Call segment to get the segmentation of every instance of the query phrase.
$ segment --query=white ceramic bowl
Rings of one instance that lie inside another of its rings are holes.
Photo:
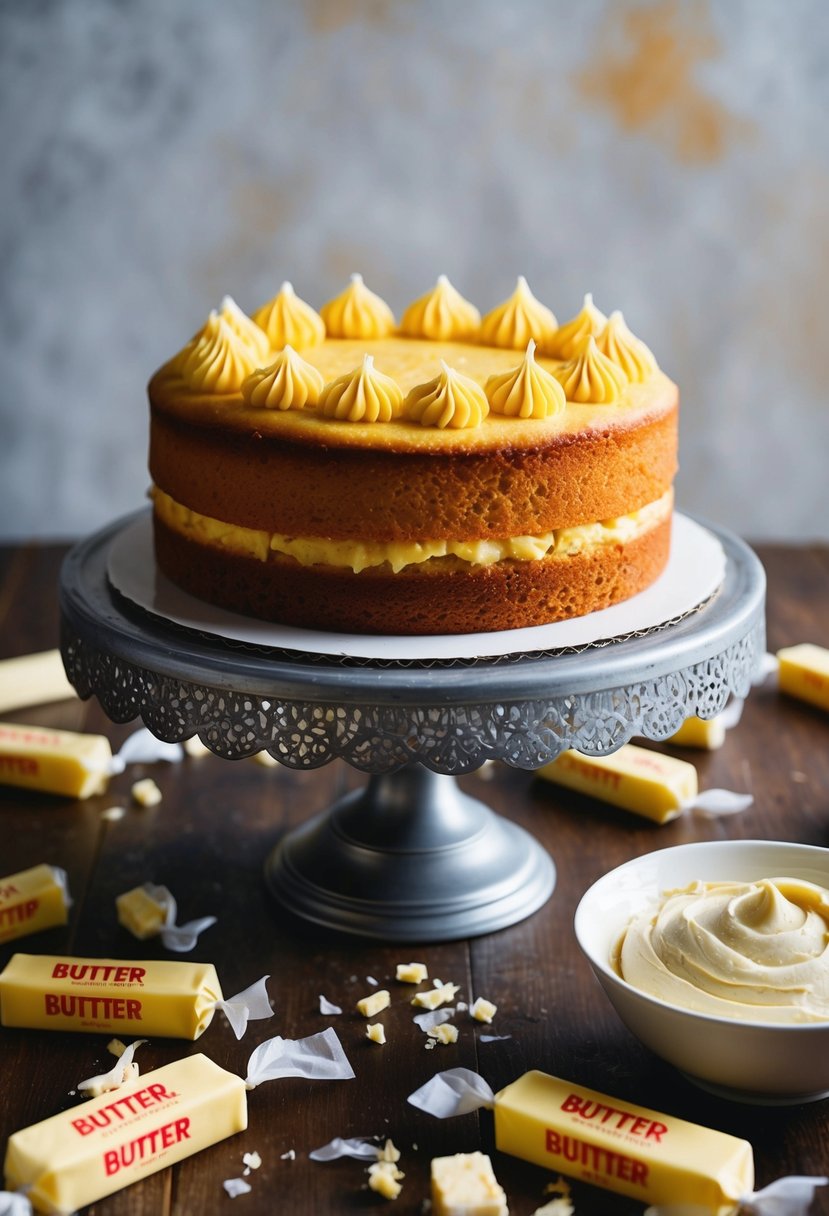
[[[772,877],[798,877],[829,888],[829,849],[789,843],[753,840],[694,843],[656,851],[635,859],[607,873],[587,891],[576,910],[575,934],[599,981],[623,1022],[646,1046],[707,1089],[739,1100],[773,1104],[808,1101],[829,1096],[829,1022],[788,1026],[732,1020],[683,1010],[639,991],[620,978],[610,964],[611,951],[631,917],[655,903],[665,890],[683,887],[694,881],[748,881]]]

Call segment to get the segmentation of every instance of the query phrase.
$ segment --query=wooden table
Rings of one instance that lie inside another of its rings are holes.
[[[69,926],[19,941],[16,948],[35,952],[132,958],[165,956],[161,947],[133,940],[115,921],[114,897],[147,879],[168,885],[179,900],[181,919],[215,913],[219,923],[205,933],[192,957],[216,963],[226,993],[236,992],[267,971],[276,1012],[271,1022],[254,1022],[240,1043],[219,1015],[198,1043],[157,1039],[139,1051],[142,1072],[200,1050],[240,1074],[254,1045],[276,1034],[295,1039],[334,1025],[357,1074],[354,1081],[327,1083],[286,1080],[268,1084],[249,1095],[249,1130],[94,1206],[101,1216],[207,1216],[222,1212],[324,1215],[382,1208],[386,1201],[365,1189],[364,1164],[350,1159],[315,1165],[306,1154],[336,1136],[389,1135],[400,1149],[406,1180],[395,1213],[420,1213],[432,1156],[493,1146],[489,1113],[438,1122],[408,1106],[404,1098],[437,1070],[462,1065],[481,1072],[495,1090],[534,1067],[751,1140],[755,1150],[759,1186],[788,1173],[817,1174],[829,1172],[829,1103],[766,1109],[709,1097],[645,1049],[624,1028],[595,982],[575,942],[571,921],[580,896],[600,874],[643,852],[693,840],[756,837],[829,845],[829,717],[763,687],[751,695],[743,719],[718,753],[692,753],[702,785],[752,791],[756,804],[744,815],[712,822],[684,816],[663,828],[558,790],[527,773],[492,764],[460,785],[531,831],[555,855],[559,878],[551,901],[526,923],[490,936],[448,944],[399,947],[335,937],[295,922],[270,899],[261,876],[262,859],[281,834],[365,779],[339,762],[309,774],[208,756],[150,770],[165,795],[160,806],[145,810],[129,804],[130,785],[146,771],[136,766],[113,780],[108,793],[80,802],[0,788],[0,876],[46,861],[68,869],[74,902]],[[78,1080],[112,1066],[102,1037],[0,1030],[0,1146],[16,1130],[69,1106]],[[56,585],[63,548],[32,546],[0,549],[0,658],[54,647],[58,636]],[[769,577],[769,649],[806,640],[829,646],[829,549],[760,546]],[[465,1000],[481,994],[499,1005],[493,1028],[458,1017],[459,1042],[427,1051],[424,1036],[413,1024],[409,990],[393,982],[395,964],[411,959],[427,961],[431,975],[461,984]],[[116,746],[133,728],[112,726],[96,704],[73,701],[7,714],[8,720],[107,734]],[[529,1216],[541,1202],[548,1172],[494,1152],[494,1165],[515,1216]],[[380,1048],[365,1040],[365,1020],[353,1011],[356,1000],[371,990],[368,975],[392,989],[393,1006],[383,1015],[389,1042]],[[574,1183],[576,1216],[634,1216],[640,1204]],[[221,1180],[240,1176],[243,1152],[259,1151],[264,1165],[249,1177],[252,1193],[230,1201]],[[339,1018],[318,1013],[319,994],[344,1007]],[[829,1215],[829,1187],[819,1192],[812,1211]],[[114,804],[128,808],[120,821],[101,817]],[[512,1036],[503,1042],[481,1043],[485,1031]],[[0,968],[16,947],[0,946]]]

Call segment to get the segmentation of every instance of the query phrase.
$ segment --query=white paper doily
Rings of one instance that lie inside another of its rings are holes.
[[[339,634],[271,624],[212,606],[177,588],[156,566],[153,548],[151,516],[147,513],[116,535],[109,552],[108,575],[111,585],[137,606],[186,628],[260,646],[333,656],[400,661],[470,659],[582,647],[654,628],[680,618],[709,600],[724,580],[726,557],[719,540],[703,527],[680,513],[675,513],[670,557],[665,572],[652,586],[624,603],[572,620],[528,628],[486,633],[422,637]]]

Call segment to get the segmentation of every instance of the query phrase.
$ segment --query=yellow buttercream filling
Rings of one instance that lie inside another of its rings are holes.
[[[438,558],[453,557],[475,566],[488,566],[504,560],[531,561],[551,556],[570,557],[607,545],[628,543],[649,530],[671,511],[674,493],[669,491],[657,500],[629,514],[612,519],[548,532],[539,536],[524,536],[495,540],[428,540],[416,542],[364,542],[338,541],[314,537],[299,538],[230,524],[207,517],[180,504],[155,486],[151,492],[157,515],[166,525],[197,543],[212,545],[266,562],[271,552],[291,557],[304,566],[325,565],[350,569],[355,572],[388,564],[394,572]]]

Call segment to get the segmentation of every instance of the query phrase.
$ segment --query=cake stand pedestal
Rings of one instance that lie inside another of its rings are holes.
[[[82,698],[94,695],[116,723],[140,718],[157,737],[173,743],[197,735],[213,752],[234,760],[264,750],[294,770],[316,768],[338,757],[373,775],[365,789],[351,794],[284,838],[266,861],[266,878],[277,899],[300,916],[326,927],[390,941],[437,941],[472,936],[512,925],[538,909],[551,894],[556,876],[552,860],[528,833],[461,792],[452,778],[494,758],[523,769],[537,769],[569,747],[590,754],[609,754],[637,734],[664,740],[692,713],[708,718],[721,711],[730,695],[745,696],[764,652],[764,573],[754,553],[733,535],[712,529],[726,551],[726,579],[711,601],[680,619],[625,640],[597,643],[574,651],[511,655],[473,661],[421,663],[369,660],[277,650],[189,630],[137,607],[111,587],[106,573],[109,547],[132,518],[115,523],[73,548],[63,566],[60,591],[63,658],[69,678]]]

